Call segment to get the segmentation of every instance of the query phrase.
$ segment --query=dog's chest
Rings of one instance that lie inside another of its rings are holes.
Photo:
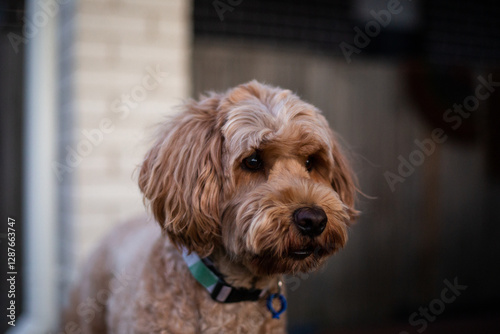
[[[169,245],[165,249],[161,242],[157,242],[152,248],[150,257],[146,263],[150,265],[142,272],[132,293],[127,295],[117,294],[111,298],[115,303],[124,306],[118,314],[108,314],[115,319],[115,323],[133,324],[132,328],[124,328],[116,333],[214,334],[235,333],[241,334],[248,333],[266,334],[271,333],[281,334],[285,332],[286,323],[284,314],[279,320],[272,318],[264,300],[223,304],[213,301],[205,288],[198,283],[189,271],[178,251]]]
[[[200,321],[200,325],[201,333],[267,333],[273,333],[280,334],[285,333],[285,322],[283,318],[279,319],[272,319],[265,305],[265,301],[251,302],[244,302],[228,304],[220,304],[215,302],[210,299],[206,299],[201,303],[199,311],[201,316]]]

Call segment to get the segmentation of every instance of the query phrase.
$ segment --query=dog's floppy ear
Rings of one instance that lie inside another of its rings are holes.
[[[140,170],[139,179],[139,186],[145,197],[149,202],[151,211],[164,231],[177,246],[183,246],[203,257],[209,255],[213,249],[215,240],[219,235],[219,201],[222,189],[222,137],[217,115],[217,108],[220,100],[217,95],[204,98],[199,102],[190,100],[184,107],[184,111],[165,125],[152,149],[148,152]]]
[[[334,164],[331,185],[338,194],[343,203],[347,206],[347,210],[352,223],[358,216],[359,212],[354,208],[357,190],[356,181],[354,174],[345,156],[339,146],[334,134],[332,132],[331,136],[333,142],[332,149]]]

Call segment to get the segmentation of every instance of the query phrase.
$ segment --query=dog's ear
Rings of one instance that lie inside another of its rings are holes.
[[[343,203],[347,206],[347,210],[350,217],[350,221],[353,222],[358,217],[359,213],[354,207],[355,204],[356,194],[358,190],[357,185],[357,181],[350,165],[338,144],[333,133],[331,135],[333,143],[332,148],[332,152],[334,163],[331,185],[338,194]]]
[[[218,96],[213,95],[199,101],[191,101],[186,104],[183,112],[165,125],[152,149],[148,152],[140,170],[139,179],[139,186],[145,198],[149,201],[150,209],[163,230],[177,246],[183,246],[203,257],[210,254],[220,233],[219,218],[219,201],[222,189],[222,137],[218,120],[217,108],[220,100]]]

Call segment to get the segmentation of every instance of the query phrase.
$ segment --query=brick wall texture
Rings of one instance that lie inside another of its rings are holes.
[[[190,44],[191,38],[190,15],[190,1],[178,0],[83,0],[76,2],[74,13],[74,24],[72,73],[70,77],[72,89],[72,131],[65,135],[73,138],[63,149],[61,159],[71,166],[62,176],[71,178],[71,197],[72,251],[77,263],[81,262],[104,234],[116,224],[145,211],[137,184],[137,169],[150,143],[154,126],[175,110],[174,106],[181,104],[190,92]]]

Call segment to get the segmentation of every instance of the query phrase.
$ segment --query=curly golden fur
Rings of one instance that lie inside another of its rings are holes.
[[[161,231],[153,225],[138,221],[119,227],[101,245],[85,269],[81,282],[74,291],[65,324],[87,333],[285,333],[285,319],[273,320],[263,301],[224,304],[213,301],[207,292],[191,275],[178,249],[183,247],[203,257],[209,256],[228,283],[236,287],[275,290],[281,275],[314,270],[328,257],[344,246],[347,239],[347,227],[357,214],[354,203],[356,189],[352,173],[326,120],[315,107],[301,100],[290,91],[252,81],[220,94],[211,93],[197,101],[188,101],[179,115],[162,125],[156,141],[146,156],[139,173],[139,186]]]

